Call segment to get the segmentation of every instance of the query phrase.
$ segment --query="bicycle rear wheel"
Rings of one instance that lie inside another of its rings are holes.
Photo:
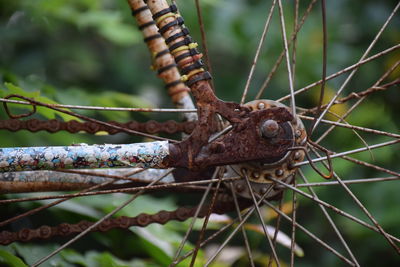
[[[308,129],[312,128],[312,118],[307,117],[306,113],[316,116],[322,112],[326,112],[325,120],[319,120],[315,123],[316,127],[312,139],[331,151],[337,152],[330,155],[332,161],[335,181],[326,181],[309,166],[309,162],[303,161],[297,165],[302,167],[296,183],[273,181],[277,187],[286,188],[284,196],[279,204],[268,202],[259,210],[250,208],[254,213],[260,212],[249,222],[244,222],[243,217],[246,217],[246,210],[237,220],[243,222],[244,228],[242,235],[238,234],[232,242],[241,244],[239,250],[234,250],[238,246],[231,246],[225,249],[232,259],[228,261],[223,259],[224,253],[217,261],[233,263],[243,261],[249,262],[266,261],[259,253],[267,253],[278,258],[281,263],[289,263],[294,253],[301,254],[302,248],[306,257],[302,258],[296,258],[296,264],[330,264],[336,264],[343,261],[351,265],[364,265],[381,259],[377,255],[393,255],[386,258],[387,263],[395,263],[398,257],[398,249],[399,235],[396,228],[396,216],[392,214],[397,208],[397,194],[393,192],[399,176],[395,163],[398,158],[398,129],[395,114],[396,103],[389,101],[397,96],[392,87],[398,83],[398,62],[393,53],[399,45],[397,40],[386,41],[385,35],[379,36],[376,50],[371,51],[363,56],[364,51],[368,46],[372,46],[376,43],[358,44],[351,33],[351,27],[360,27],[346,22],[337,21],[328,13],[328,50],[328,73],[329,67],[336,70],[348,66],[353,66],[344,75],[356,71],[354,79],[340,76],[336,79],[327,81],[325,88],[326,102],[329,108],[323,105],[318,112],[318,103],[315,99],[319,97],[319,89],[314,89],[309,93],[290,94],[290,90],[278,90],[274,88],[300,88],[299,93],[313,88],[322,82],[308,86],[310,80],[316,80],[320,74],[322,63],[322,56],[317,59],[310,56],[314,48],[322,50],[322,45],[318,42],[310,42],[308,37],[318,33],[316,39],[322,39],[321,28],[312,31],[313,26],[320,26],[312,21],[317,19],[317,15],[306,20],[303,27],[302,18],[308,13],[307,7],[313,5],[313,12],[319,15],[320,11],[315,2],[306,3],[304,7],[296,6],[293,10],[296,23],[288,20],[288,7],[280,8],[280,1],[273,1],[272,6],[273,14],[271,27],[267,35],[266,50],[265,54],[261,54],[259,65],[255,73],[261,77],[265,67],[272,67],[261,60],[277,57],[271,53],[284,49],[281,55],[282,67],[278,69],[275,79],[270,79],[272,75],[267,75],[266,79],[259,78],[251,81],[252,71],[247,82],[238,83],[231,77],[227,78],[228,68],[222,66],[232,61],[230,72],[235,70],[244,77],[241,65],[224,45],[222,53],[230,54],[219,62],[219,58],[211,53],[208,57],[214,65],[216,80],[215,84],[216,90],[225,86],[226,81],[231,88],[239,88],[241,83],[251,98],[279,99],[278,101],[291,100],[292,105],[297,107],[296,111]],[[255,3],[255,8],[250,11],[254,16],[247,15],[215,16],[216,26],[221,28],[209,42],[217,47],[221,33],[228,30],[226,25],[239,25],[238,35],[247,35],[246,31],[240,28],[249,25],[253,28],[258,15],[268,21],[268,14],[264,3]],[[292,23],[297,27],[302,27],[296,39],[290,38],[289,34],[280,32],[282,22],[287,24]],[[293,230],[297,245],[288,250],[279,245],[273,244],[273,254],[268,243],[275,238],[279,244],[285,244],[290,247],[290,242],[285,239],[284,233],[290,235]],[[311,144],[309,154],[316,153],[313,161],[318,162],[328,163],[323,156],[327,151]],[[212,217],[211,221],[216,228],[229,225],[237,214],[233,212],[219,224],[217,218]],[[357,58],[350,61],[339,61],[348,58],[349,54],[342,55],[339,51],[347,51],[353,49],[358,51]],[[382,25],[393,17],[391,11],[386,10],[386,4],[381,4],[386,16],[376,24]],[[380,26],[371,26],[371,30],[366,33],[366,39],[373,40],[373,35],[380,30]],[[343,10],[346,5],[339,3],[329,3],[327,10]],[[204,250],[208,258],[212,257],[214,251],[223,246],[216,247],[209,245]],[[235,197],[228,186],[220,185],[226,193],[231,195],[230,203],[235,205]],[[228,9],[227,5],[213,7],[216,14],[226,14],[221,11]],[[325,138],[325,134],[330,125],[337,126],[332,129],[336,132],[335,136],[331,134]],[[201,227],[196,226],[191,241],[196,244],[195,233],[202,233]],[[269,204],[281,215],[267,214]],[[308,229],[317,234],[305,236],[300,230]],[[259,222],[259,217],[268,217],[268,225],[264,225]],[[395,30],[396,20],[390,22],[384,32],[391,28]],[[237,205],[247,204],[251,196],[247,194],[247,199],[241,199]],[[197,263],[202,265],[207,260],[199,254]],[[261,91],[255,91],[257,87],[270,88],[263,95]],[[240,251],[237,255],[243,252],[243,257],[232,257],[232,251]],[[365,242],[378,244],[373,248],[362,246]],[[335,69],[329,63],[338,61],[340,68]],[[340,88],[341,96],[335,97],[335,88]],[[96,201],[105,201],[110,199],[100,195]],[[214,238],[211,242],[218,243],[223,243],[223,239]],[[258,235],[253,236],[253,232],[262,234],[267,233],[262,240]],[[336,222],[336,227],[325,227],[326,222],[333,225],[332,221]],[[352,159],[354,152],[366,151]],[[189,203],[189,201],[177,198],[178,203]],[[351,113],[351,124],[348,124],[346,117]],[[290,222],[293,217],[298,224],[293,226]],[[315,188],[318,198],[314,194],[308,187]],[[286,45],[282,44],[282,35],[286,37]],[[291,42],[290,51],[286,53],[284,47],[288,47]],[[245,47],[256,45],[250,43],[241,44]],[[194,189],[204,193],[205,187]],[[271,44],[271,39],[280,40],[275,44]],[[368,150],[370,150],[375,160],[371,160]],[[324,166],[319,164],[316,168],[323,170]],[[352,235],[366,237],[359,240]],[[246,51],[240,57],[249,57]],[[238,95],[244,104],[246,98]],[[242,229],[236,225],[234,232]],[[237,48],[241,45],[233,43],[233,47]],[[378,91],[386,91],[383,97]],[[169,254],[169,260],[173,259],[173,253]],[[138,234],[146,235],[137,230],[133,230]],[[253,35],[249,35],[247,40],[252,40]],[[328,210],[319,211],[321,206]],[[367,200],[374,198],[373,204]],[[381,193],[385,195],[384,199],[380,198]],[[363,100],[368,104],[360,105]],[[285,62],[290,67],[285,69]],[[397,4],[393,4],[389,8],[393,8]],[[361,138],[353,132],[357,131]],[[203,215],[207,215],[207,211],[203,211]],[[181,12],[186,16],[185,9]],[[329,23],[332,19],[336,24]],[[261,26],[257,32],[262,32]],[[277,227],[271,227],[275,222]],[[293,199],[289,192],[293,192]],[[168,255],[165,249],[163,254]],[[290,210],[296,211],[294,215]],[[333,25],[339,25],[337,29]],[[296,49],[292,48],[296,43]],[[224,93],[230,97],[230,93]],[[218,184],[217,179],[213,183]],[[238,195],[240,190],[236,188]],[[372,115],[370,109],[374,110]],[[339,134],[341,138],[337,141]],[[390,97],[393,93],[395,97]],[[339,118],[339,122],[334,122]],[[150,255],[157,259],[155,255]],[[339,193],[342,197],[338,198]],[[382,109],[384,105],[386,110]]]

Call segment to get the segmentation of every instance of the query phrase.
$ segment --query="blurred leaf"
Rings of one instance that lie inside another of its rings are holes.
[[[100,252],[91,251],[87,252],[83,255],[74,250],[70,249],[66,249],[61,252],[61,255],[67,262],[82,265],[80,266],[89,267],[95,266],[102,267],[129,267],[133,266],[142,267],[150,266],[145,263],[145,262],[140,260],[124,261],[117,258],[111,254],[107,252],[99,253]]]
[[[46,97],[40,95],[40,91],[28,92],[17,86],[11,83],[5,83],[6,89],[0,92],[0,96],[4,97],[8,95],[13,94],[22,95],[26,97],[32,98],[37,101],[49,104],[58,104],[58,103]],[[57,115],[66,121],[73,120],[81,121],[80,119],[70,115],[64,113],[58,112],[48,108],[44,107],[37,107],[37,113],[49,119],[55,119]],[[31,105],[24,105],[22,109],[31,109]],[[70,111],[69,109],[65,109],[63,110]],[[10,99],[16,99],[14,97]],[[20,98],[16,100],[21,100]],[[18,106],[21,107],[21,105]]]
[[[41,244],[40,246],[32,244],[24,244],[14,243],[11,245],[20,256],[21,254],[23,258],[28,265],[31,265],[39,260],[44,257],[48,255],[58,248],[59,246],[55,244]],[[62,267],[72,267],[73,265],[69,263],[62,259],[62,258],[58,253],[49,260],[41,264],[41,266],[46,267],[55,267],[53,266]]]
[[[4,250],[0,250],[0,265],[4,266],[15,267],[26,267],[27,265],[19,258],[8,252]]]

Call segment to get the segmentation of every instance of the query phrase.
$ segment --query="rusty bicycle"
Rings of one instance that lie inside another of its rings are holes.
[[[264,13],[264,23],[240,100],[234,103],[218,99],[218,83],[214,83],[199,2],[196,1],[203,47],[199,46],[186,25],[178,3],[164,0],[127,0],[129,7],[151,55],[152,67],[163,82],[176,108],[128,108],[83,106],[49,103],[19,94],[10,94],[1,99],[8,118],[0,121],[0,129],[11,131],[20,130],[95,134],[101,132],[109,134],[123,133],[143,137],[135,144],[78,144],[66,146],[41,146],[0,148],[0,192],[5,195],[0,204],[6,206],[35,202],[35,206],[1,220],[0,244],[7,246],[16,242],[45,242],[52,239],[61,240],[60,245],[51,253],[29,264],[37,266],[50,261],[53,256],[91,233],[122,229],[133,232],[141,228],[172,224],[185,226],[179,241],[169,246],[167,263],[171,266],[217,266],[224,256],[233,258],[225,262],[226,266],[240,259],[244,266],[302,265],[301,254],[309,255],[314,252],[302,250],[301,240],[311,240],[317,247],[333,256],[332,263],[359,266],[369,263],[358,254],[360,244],[354,245],[346,232],[361,228],[378,237],[385,250],[376,249],[377,255],[391,254],[394,259],[400,255],[399,232],[390,224],[390,231],[380,222],[379,207],[367,207],[358,195],[358,190],[373,190],[372,184],[392,183],[398,186],[400,175],[393,160],[384,161],[374,155],[382,149],[396,160],[400,139],[396,123],[379,124],[377,129],[350,119],[354,110],[380,93],[395,91],[400,81],[398,77],[400,60],[395,56],[400,46],[398,38],[384,43],[380,51],[375,48],[387,28],[398,25],[399,2],[393,4],[368,45],[353,64],[329,74],[327,52],[329,48],[326,12],[336,4],[313,0],[304,3],[294,2],[293,29],[288,30],[288,9],[281,0],[269,1]],[[118,205],[95,221],[85,220],[78,222],[48,223],[31,227],[13,229],[17,222],[76,199],[99,199],[118,195]],[[300,53],[300,34],[310,12],[322,12],[321,35],[322,78],[297,89],[295,80],[300,64],[296,59]],[[96,109],[109,112],[118,111],[163,113],[179,113],[183,119],[179,121],[107,122],[71,111],[75,109]],[[272,26],[276,27],[282,51],[264,80],[257,86],[252,85],[263,47]],[[146,194],[162,197],[174,194],[179,196],[176,210],[158,210],[153,213],[140,213],[130,216],[122,211],[138,202]],[[357,83],[352,83],[359,70],[372,61],[382,65],[379,73],[373,73],[370,86],[356,90]],[[39,107],[78,118],[70,121],[30,118]],[[313,221],[308,218],[307,208],[302,209],[302,201],[316,205],[321,214],[308,216],[325,225],[327,234],[313,232]],[[281,78],[285,77],[283,96],[271,98],[270,84],[275,75]],[[343,146],[330,146],[332,132],[353,139],[343,141]],[[318,103],[310,105],[303,96],[313,89],[317,92]],[[30,110],[23,114],[14,114],[11,105],[25,106]],[[264,238],[255,245],[250,241],[252,233],[257,233]],[[333,192],[328,202],[318,196],[324,190]],[[272,213],[274,226],[265,223],[267,210]],[[228,243],[240,243],[237,258]],[[378,198],[399,199],[394,191],[386,196],[372,196]],[[330,81],[337,91],[325,90]],[[346,106],[340,115],[334,107]],[[183,140],[175,139],[180,133]],[[376,112],[378,121],[382,113]],[[391,59],[380,64],[381,59]],[[263,258],[260,253],[269,255]]]

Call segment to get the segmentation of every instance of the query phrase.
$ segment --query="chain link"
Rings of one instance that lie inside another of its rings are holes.
[[[12,131],[27,130],[33,132],[42,131],[46,131],[53,133],[60,131],[67,131],[71,133],[76,133],[82,131],[93,134],[104,131],[110,134],[115,134],[121,132],[120,130],[101,125],[94,122],[81,122],[74,120],[66,122],[54,119],[49,120],[27,119],[29,120],[9,119],[4,120],[0,120],[0,129]],[[195,129],[196,122],[191,121],[185,122],[178,122],[171,120],[163,122],[159,122],[152,120],[145,122],[132,121],[125,123],[111,121],[108,123],[121,127],[150,134],[163,133],[172,134],[182,132],[189,134]]]
[[[122,216],[115,218],[111,218],[106,220],[93,229],[92,232],[105,232],[115,228],[126,229],[133,226],[144,227],[152,223],[164,224],[172,220],[179,221],[184,221],[194,216],[198,207],[180,207],[173,211],[167,211],[163,210],[153,214],[147,214],[143,213],[133,217]],[[25,228],[15,232],[5,231],[0,231],[0,245],[7,245],[14,242],[28,242],[35,239],[48,239],[57,236],[66,236],[80,233],[95,223],[84,220],[75,224],[62,223],[57,226],[42,225],[41,227],[34,229]],[[233,210],[234,208],[231,197],[226,194],[219,194],[218,199],[213,208],[212,213],[224,214]],[[209,206],[205,204],[200,211],[198,217],[201,218],[206,216]],[[242,209],[248,206],[245,201],[239,205],[241,209]]]

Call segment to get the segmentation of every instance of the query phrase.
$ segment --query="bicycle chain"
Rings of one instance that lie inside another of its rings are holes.
[[[148,214],[142,213],[134,217],[121,216],[116,218],[110,218],[104,221],[91,230],[90,232],[105,232],[115,228],[126,229],[133,226],[144,227],[152,223],[164,224],[172,220],[179,221],[184,221],[194,216],[198,207],[180,207],[173,211],[167,211],[163,210],[153,214]],[[57,226],[42,225],[41,227],[34,229],[25,228],[15,232],[5,231],[0,231],[0,245],[7,245],[14,242],[28,242],[35,239],[48,239],[57,236],[67,236],[73,234],[78,234],[95,223],[84,220],[75,224],[62,223]],[[225,194],[218,195],[219,201],[216,202],[213,208],[212,212],[218,214],[225,214],[231,211],[235,208],[229,195]],[[198,215],[198,219],[207,216],[209,206],[205,204],[201,209]],[[240,208],[244,210],[249,204],[245,201],[241,201]]]
[[[0,129],[12,131],[27,130],[31,132],[46,131],[53,133],[60,131],[66,131],[72,133],[83,131],[90,134],[94,134],[103,131],[107,132],[109,134],[115,134],[121,132],[121,130],[112,128],[92,122],[81,122],[74,120],[68,121],[66,122],[54,119],[49,120],[27,119],[29,120],[9,119],[4,120],[0,120]],[[162,133],[172,134],[182,132],[189,134],[195,129],[196,122],[192,121],[182,122],[178,122],[171,120],[163,122],[159,122],[152,120],[145,122],[129,121],[131,122],[123,123],[113,121],[107,122],[120,127],[151,134]]]

